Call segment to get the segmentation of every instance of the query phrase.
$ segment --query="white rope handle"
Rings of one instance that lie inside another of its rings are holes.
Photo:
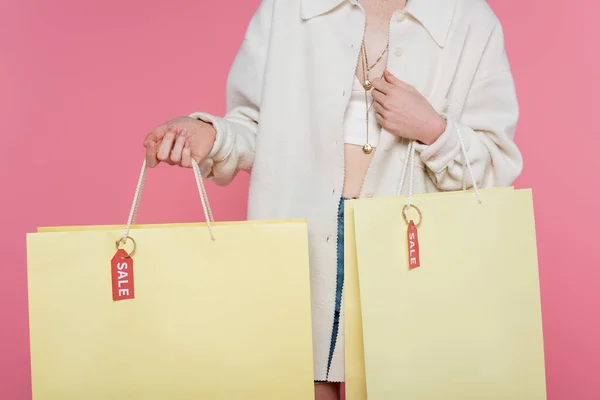
[[[409,208],[412,204],[414,178],[415,158],[416,147],[415,146],[415,141],[410,141],[407,152],[399,186],[397,190],[397,195],[401,196],[405,181],[406,174],[409,167],[409,161],[410,163],[410,176],[408,198],[406,207]],[[473,171],[467,153],[462,134],[458,125],[456,122],[452,121],[457,132],[464,164],[466,165],[478,203],[482,202],[478,186],[475,180]],[[466,180],[463,172],[463,190],[466,190],[467,186]],[[464,165],[463,166],[463,170],[464,172]]]
[[[471,180],[471,183],[475,192],[476,198],[480,205],[482,201],[478,186],[476,181],[474,175],[471,164],[469,160],[468,156],[460,128],[456,122],[453,122],[456,130],[458,134],[459,141],[464,159],[463,169],[464,171],[464,164],[466,164]],[[463,172],[463,190],[466,190],[467,186],[465,178]]]
[[[409,163],[410,157],[411,152],[414,145],[414,141],[410,141],[408,145],[407,151],[407,155],[405,158],[405,160],[401,175],[401,177],[399,185],[397,189],[397,196],[401,196],[405,181],[406,175],[406,173],[408,170]]]
[[[136,221],[138,213],[145,180],[148,167],[147,166],[146,160],[144,160],[136,188],[125,231],[120,241],[121,244],[125,244],[129,235],[132,226]],[[195,161],[192,161],[192,166],[199,194],[207,224],[208,229],[211,240],[215,240],[212,224],[214,220],[212,212],[199,166]]]
[[[193,159],[192,161],[192,166],[195,177],[196,182],[198,191],[202,204],[205,217],[210,234],[213,241],[214,241],[214,236],[212,232],[212,228],[211,224],[214,220],[213,214],[211,209],[204,183],[199,166]]]

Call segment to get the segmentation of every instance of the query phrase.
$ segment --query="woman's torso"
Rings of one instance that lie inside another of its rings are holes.
[[[338,204],[346,185],[346,193],[366,197],[396,194],[407,151],[406,142],[382,129],[377,150],[366,158],[359,146],[348,147],[344,143],[344,116],[357,72],[360,48],[365,28],[365,14],[355,0],[275,0],[261,98],[259,127],[250,190],[248,215],[250,219],[302,218],[308,220],[310,252],[316,379],[325,379],[334,307],[337,221]],[[404,10],[383,13],[375,26],[382,23],[389,32],[389,46],[387,68],[399,79],[413,86],[426,97],[436,110],[451,115],[459,110],[492,28],[497,20],[489,8],[482,0],[410,0]],[[414,193],[420,193],[438,190],[417,156],[414,180]],[[387,39],[381,28],[366,33],[370,54],[380,52]],[[335,354],[329,379],[344,380],[342,354]],[[398,8],[397,3],[389,6],[394,10]]]

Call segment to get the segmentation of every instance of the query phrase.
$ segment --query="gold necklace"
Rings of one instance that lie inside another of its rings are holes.
[[[389,47],[389,44],[385,47],[383,51],[376,61],[370,66],[369,66],[365,44],[363,39],[361,46],[362,53],[364,65],[363,70],[363,86],[366,91],[372,90],[372,83],[369,78],[369,74],[372,69],[378,64],[387,52]]]
[[[369,79],[369,75],[368,75],[372,68],[376,66],[381,60],[387,51],[389,46],[389,43],[386,47],[375,63],[369,67],[367,55],[364,39],[361,45],[363,64],[363,85],[365,97],[366,111],[366,142],[362,147],[364,154],[371,154],[373,150],[373,146],[369,142],[369,112],[373,102],[369,106],[368,99],[368,93],[372,88],[372,83]]]

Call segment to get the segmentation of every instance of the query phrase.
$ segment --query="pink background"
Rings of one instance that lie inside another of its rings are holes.
[[[224,111],[224,86],[228,69],[259,0],[217,1],[188,0],[158,1],[111,0],[88,2],[69,0],[4,0],[0,14],[0,255],[0,400],[30,399],[25,243],[25,234],[38,226],[124,223],[143,155],[142,140],[146,133],[168,118],[198,110],[220,113]],[[491,0],[492,5],[505,26],[507,47],[517,82],[522,111],[517,140],[525,156],[526,168],[517,186],[534,188],[536,207],[547,360],[548,398],[552,400],[600,400],[600,259],[596,242],[600,217],[596,199],[599,182],[599,122],[600,60],[597,48],[600,28],[597,18],[600,6],[590,0],[574,0],[567,4],[557,0]],[[141,210],[141,222],[194,221],[202,217],[191,173],[164,167],[151,172]],[[228,188],[208,187],[217,218],[235,220],[244,219],[248,177],[244,175]]]

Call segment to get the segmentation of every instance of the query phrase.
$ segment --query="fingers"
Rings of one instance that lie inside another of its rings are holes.
[[[186,142],[184,146],[182,151],[181,164],[182,167],[191,168],[192,166],[192,162],[191,149],[189,145],[190,144]]]
[[[147,166],[152,168],[157,166],[161,162],[158,158],[158,151],[159,145],[165,134],[167,130],[166,125],[160,125],[157,129],[150,133],[145,137],[143,145],[146,149],[146,158]]]
[[[394,86],[394,85],[381,78],[377,78],[372,81],[373,88],[384,94],[388,94],[389,93],[393,90]]]
[[[373,90],[372,95],[374,102],[373,104],[379,104],[381,107],[386,108],[385,105],[387,102],[387,95],[377,90]]]
[[[192,157],[189,141],[189,136],[186,130],[180,130],[173,128],[166,131],[162,140],[157,144],[152,141],[147,141],[147,146],[146,157],[148,166],[153,167],[162,161],[171,165],[179,165],[185,167],[191,167]]]
[[[154,143],[156,144],[158,141],[158,139],[155,133],[154,132],[150,132],[145,138],[143,143],[144,147],[147,147],[149,143],[153,142]]]
[[[372,81],[373,87],[377,90],[385,94],[389,94],[393,90],[396,88],[400,88],[406,90],[415,90],[412,86],[400,80],[388,71],[386,70],[383,75],[383,79],[377,78]]]
[[[384,126],[385,120],[383,116],[379,113],[377,111],[376,115],[376,119],[380,126]]]
[[[373,107],[375,111],[376,117],[378,118],[377,120],[382,126],[382,122],[385,118],[386,113],[387,115],[387,111],[382,104],[376,101],[373,103]]]
[[[373,103],[373,107],[375,112],[375,117],[378,124],[382,127],[386,129],[387,129],[388,125],[388,120],[390,113],[390,111],[386,109],[383,105],[376,101]]]
[[[152,168],[157,166],[160,162],[157,157],[157,146],[156,142],[152,141],[150,141],[145,144],[146,148],[146,162],[148,167]]]
[[[397,78],[390,72],[387,70],[385,70],[383,76],[385,81],[391,85],[394,86],[398,86],[405,89],[412,89],[412,86],[411,86]]]
[[[166,162],[170,164],[172,163],[170,156],[171,156],[171,152],[173,148],[177,133],[175,129],[168,129],[158,147],[157,158],[161,161]]]
[[[211,136],[204,125],[198,126],[198,123],[205,124],[196,120],[190,121],[188,117],[179,117],[166,123],[147,135],[144,141],[144,145],[146,148],[146,162],[149,167],[154,167],[162,162],[172,165],[178,165],[188,167],[192,167],[192,162],[199,157],[205,157],[204,153],[205,151]],[[212,138],[214,142],[215,133],[213,133]],[[206,136],[202,136],[205,132]]]
[[[170,159],[176,164],[180,164],[182,158],[182,154],[187,138],[184,130],[178,134],[173,147],[170,153]]]
[[[396,78],[393,74],[386,69],[383,74],[383,77],[388,83],[393,84],[397,84],[401,82],[400,80]]]
[[[172,129],[172,125],[171,127],[168,123],[165,123],[156,128],[151,134],[156,141],[158,142],[162,140],[167,132]]]

